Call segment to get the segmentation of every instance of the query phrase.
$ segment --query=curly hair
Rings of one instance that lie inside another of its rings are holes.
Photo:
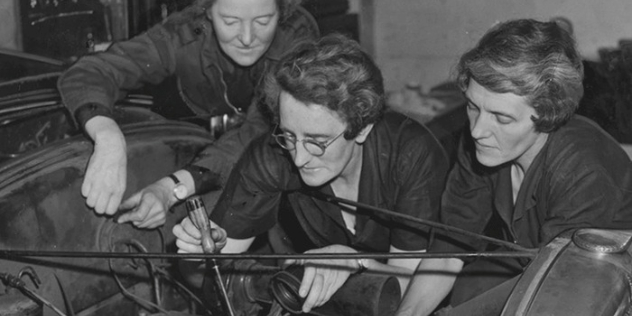
[[[279,23],[283,23],[294,13],[297,8],[301,4],[303,0],[275,0],[280,13],[279,19]],[[196,8],[200,11],[203,11],[210,8],[218,0],[196,0],[191,7]]]
[[[330,34],[318,40],[302,42],[284,56],[276,68],[267,75],[264,84],[264,100],[277,122],[279,117],[278,104],[281,91],[288,93],[297,100],[304,103],[321,105],[337,113],[348,124],[344,136],[347,139],[355,138],[363,128],[378,121],[382,116],[385,110],[383,80],[381,72],[369,55],[362,51],[358,43],[340,34]]]
[[[546,133],[554,131],[567,122],[575,112],[583,95],[583,64],[572,35],[565,31],[556,22],[541,22],[529,19],[521,19],[500,23],[488,31],[474,48],[464,54],[457,65],[457,83],[464,92],[472,79],[488,90],[498,93],[511,93],[525,97],[529,105],[535,108],[537,117],[532,117],[536,131]]]

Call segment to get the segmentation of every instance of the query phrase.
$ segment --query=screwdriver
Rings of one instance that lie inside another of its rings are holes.
[[[216,248],[211,235],[211,230],[210,223],[203,200],[198,196],[191,196],[185,203],[189,218],[195,226],[201,233],[201,241],[203,252],[211,254],[215,252]],[[213,271],[215,281],[217,286],[221,292],[224,307],[230,316],[234,316],[235,315],[231,304],[217,263],[215,259],[207,259],[207,268]]]

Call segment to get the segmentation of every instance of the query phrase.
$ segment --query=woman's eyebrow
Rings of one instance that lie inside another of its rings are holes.
[[[330,137],[332,136],[328,134],[318,133],[306,133],[305,136],[309,138],[325,138]],[[278,129],[284,133],[295,135],[295,133],[291,131],[289,131],[285,128],[279,125]]]
[[[276,13],[277,12],[273,12],[269,13],[266,13],[255,17],[255,19],[264,18],[273,17]]]
[[[512,118],[513,119],[517,118],[513,114],[505,112],[495,110],[493,111],[489,110],[485,110],[495,115],[500,115]],[[469,103],[480,109],[480,106],[474,102],[468,97],[464,93],[464,96],[468,103]]]
[[[324,138],[331,137],[332,135],[320,133],[306,133],[305,136],[311,138]]]

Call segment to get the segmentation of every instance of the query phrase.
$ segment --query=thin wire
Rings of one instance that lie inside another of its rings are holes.
[[[152,280],[153,290],[154,290],[154,294],[156,301],[156,305],[160,306],[162,298],[161,292],[160,285],[156,272],[156,268],[153,262],[149,260],[144,260],[147,267],[148,272],[149,276]],[[147,253],[147,249],[139,240],[133,239],[120,240],[116,243],[112,245],[112,249],[115,249],[116,245],[119,244],[135,247],[139,251],[143,253]]]
[[[113,258],[156,259],[216,259],[220,260],[225,259],[315,259],[339,259],[343,258],[358,259],[365,258],[378,259],[401,258],[460,258],[483,257],[524,257],[531,258],[537,254],[531,251],[519,252],[520,251],[498,252],[469,252],[447,253],[406,252],[396,253],[327,253],[277,254],[256,254],[252,253],[226,254],[186,253],[140,253],[118,252],[84,252],[62,251],[42,251],[20,250],[0,250],[0,257],[11,260],[19,260],[23,257],[47,257],[62,258],[66,257],[77,258]]]
[[[200,298],[183,284],[171,276],[172,275],[161,267],[156,267],[156,272],[158,272],[161,277],[175,285],[177,288],[185,292],[191,299],[195,301],[204,309],[207,314],[212,316],[213,314],[204,304]]]
[[[483,240],[518,251],[534,253],[540,251],[536,248],[527,248],[514,243],[486,236],[451,226],[428,220],[418,218],[408,215],[395,212],[382,208],[337,197],[319,192],[312,192],[300,191],[305,194],[331,203],[341,204],[340,203],[349,205],[379,213],[408,220],[417,223],[437,228],[467,236]]]
[[[168,314],[170,313],[158,305],[151,302],[133,294],[126,289],[120,281],[118,277],[116,272],[112,266],[111,259],[108,262],[113,277],[122,294],[126,297],[130,299],[144,308],[148,310],[154,309],[162,313]]]
[[[145,299],[141,297],[137,296],[130,292],[124,287],[119,278],[112,264],[112,259],[114,258],[109,258],[108,262],[109,268],[115,281],[121,292],[124,296],[131,300],[135,302],[144,308],[148,310],[156,310],[167,315],[170,313],[164,309],[159,305]],[[153,266],[151,262],[147,260],[147,266],[150,276],[153,272]],[[116,245],[112,245],[113,248]]]
[[[148,259],[152,258],[175,259],[295,259],[311,259],[315,258],[326,259],[354,258],[358,259],[365,258],[378,259],[401,258],[461,258],[484,257],[518,257],[531,258],[535,256],[539,249],[535,248],[528,248],[509,242],[474,233],[444,224],[417,218],[407,215],[394,212],[381,208],[320,193],[303,193],[333,203],[341,203],[408,220],[413,222],[438,228],[494,243],[515,250],[511,252],[474,252],[440,253],[405,252],[399,253],[368,253],[306,254],[254,254],[250,253],[232,254],[212,254],[198,253],[194,254],[174,253],[127,253],[105,252],[38,251],[22,250],[0,250],[0,257],[8,259],[19,259],[19,257],[62,257],[85,258],[137,258]]]
[[[26,288],[21,288],[19,289],[24,290],[27,295],[32,295],[35,299],[39,301],[43,304],[51,309],[56,313],[61,316],[66,316],[66,314],[64,313],[58,308],[49,301],[42,296],[38,294],[34,291],[30,289]]]

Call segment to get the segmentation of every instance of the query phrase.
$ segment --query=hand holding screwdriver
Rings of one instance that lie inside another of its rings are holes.
[[[202,199],[198,196],[193,196],[186,200],[186,206],[190,220],[196,228],[200,230],[201,236],[201,244],[204,253],[213,253],[216,251],[216,247],[212,237],[212,230],[210,226],[210,222]],[[230,302],[219,268],[215,259],[207,259],[207,270],[213,273],[216,284],[222,295],[222,301],[228,315],[234,316],[234,311]]]
[[[201,245],[204,253],[214,253],[216,249],[215,243],[212,238],[212,232],[209,219],[203,202],[201,198],[196,196],[190,198],[186,200],[186,206],[190,220],[199,231],[200,229],[201,237]]]

